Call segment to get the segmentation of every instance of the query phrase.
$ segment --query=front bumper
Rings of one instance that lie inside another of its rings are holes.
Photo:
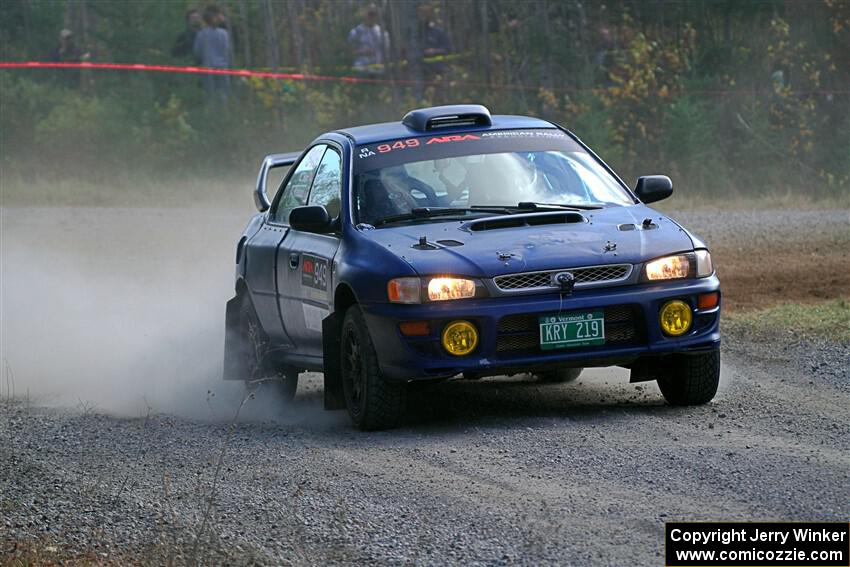
[[[708,278],[577,291],[563,298],[556,293],[515,297],[504,297],[438,302],[416,305],[405,305],[384,303],[362,305],[382,371],[387,378],[401,380],[424,379],[452,376],[459,373],[486,375],[532,371],[554,365],[569,365],[579,367],[625,365],[642,358],[679,353],[696,353],[718,348],[720,343],[719,323],[720,305],[708,310],[697,310],[697,296],[720,291],[719,279],[714,275]],[[606,314],[606,344],[598,346],[543,351],[536,345],[536,318],[541,315],[605,308]],[[473,322],[479,330],[479,345],[471,355],[458,357],[446,353],[440,343],[440,334],[445,324],[460,319]],[[671,299],[681,299],[691,305],[695,315],[691,329],[681,337],[667,337],[660,329],[658,316],[661,306]],[[399,322],[430,320],[430,335],[423,337],[404,337],[399,330]]]

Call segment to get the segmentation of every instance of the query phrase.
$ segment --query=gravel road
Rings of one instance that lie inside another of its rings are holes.
[[[31,546],[41,553],[116,563],[282,564],[663,565],[663,522],[682,520],[847,520],[850,516],[850,345],[782,339],[768,344],[726,332],[721,389],[711,405],[686,409],[667,407],[654,383],[628,385],[625,370],[591,370],[571,385],[539,384],[527,376],[451,382],[415,389],[408,419],[399,430],[377,433],[353,432],[343,412],[322,412],[319,375],[307,374],[289,408],[262,389],[240,407],[241,390],[216,380],[221,307],[227,288],[231,241],[243,217],[210,210],[187,231],[184,211],[67,209],[58,219],[50,210],[3,210],[3,356],[7,364],[0,390],[0,557],[9,557]],[[742,241],[733,217],[696,213],[678,217],[720,244]],[[774,213],[748,213],[755,237],[776,232]],[[846,211],[818,213],[818,226],[831,225],[840,241],[847,222]],[[784,213],[783,226],[808,223],[810,213]]]

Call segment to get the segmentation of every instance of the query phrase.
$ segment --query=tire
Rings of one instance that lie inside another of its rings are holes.
[[[271,387],[287,402],[292,400],[297,390],[298,380],[298,370],[288,368],[280,371],[271,365],[268,357],[269,341],[260,323],[250,299],[244,294],[240,304],[238,321],[239,343],[239,371],[246,385],[246,389],[253,392],[266,383]]]
[[[705,354],[693,355],[674,355],[668,366],[657,380],[658,385],[664,397],[669,404],[676,406],[685,406],[705,404],[713,399],[718,389],[720,373],[720,351],[718,349]]]
[[[265,377],[264,355],[267,350],[267,341],[258,318],[248,295],[243,295],[239,305],[237,329],[238,335],[238,372],[248,388],[255,387],[259,380]]]
[[[269,382],[269,385],[274,387],[276,394],[282,398],[284,402],[291,402],[297,391],[299,377],[299,373],[296,369],[288,368],[278,374],[277,379]]]
[[[549,370],[536,373],[536,375],[541,382],[550,383],[567,383],[575,381],[581,375],[583,368],[558,367],[552,370]]]
[[[406,384],[387,380],[381,373],[373,342],[368,331],[363,313],[357,305],[352,305],[346,312],[342,326],[340,346],[340,367],[344,396],[349,415],[356,428],[363,430],[382,430],[391,428],[396,426],[404,410],[406,399]]]

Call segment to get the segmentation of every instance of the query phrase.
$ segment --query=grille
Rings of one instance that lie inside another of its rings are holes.
[[[514,354],[534,352],[541,352],[539,348],[539,327],[538,317],[545,314],[519,314],[503,317],[499,322],[497,328],[497,352]],[[605,335],[606,345],[636,343],[642,339],[640,307],[633,305],[619,305],[605,308]],[[585,347],[585,350],[600,347]],[[582,351],[581,348],[568,350]]]
[[[575,278],[577,288],[602,283],[615,283],[627,279],[632,270],[632,264],[615,264],[598,266],[522,273],[494,277],[494,284],[502,291],[524,291],[538,289],[558,289],[557,285],[553,284],[552,279],[553,275],[564,272],[571,272]]]

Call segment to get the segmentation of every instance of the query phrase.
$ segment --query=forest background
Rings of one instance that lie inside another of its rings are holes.
[[[0,70],[0,174],[6,202],[37,198],[54,202],[98,201],[97,187],[119,188],[146,201],[165,200],[176,179],[198,193],[211,186],[248,187],[263,154],[300,149],[323,130],[376,121],[399,120],[408,109],[435,104],[481,102],[495,113],[536,115],[555,121],[574,131],[631,183],[641,174],[667,173],[679,189],[711,199],[748,195],[796,195],[806,199],[846,200],[850,190],[850,0],[607,0],[603,2],[572,0],[385,0],[376,2],[379,22],[391,39],[382,72],[365,77],[354,68],[348,32],[361,21],[368,3],[351,0],[218,0],[233,37],[234,68],[323,75],[341,79],[324,81],[233,78],[227,105],[209,106],[199,76],[125,71],[34,69]],[[73,31],[78,48],[93,62],[194,65],[192,60],[171,55],[188,9],[207,5],[191,1],[7,0],[0,4],[0,46],[3,61],[49,60],[63,28]],[[428,59],[422,51],[429,24],[444,31],[451,45],[442,56]],[[344,77],[368,78],[375,81],[351,82]]]

